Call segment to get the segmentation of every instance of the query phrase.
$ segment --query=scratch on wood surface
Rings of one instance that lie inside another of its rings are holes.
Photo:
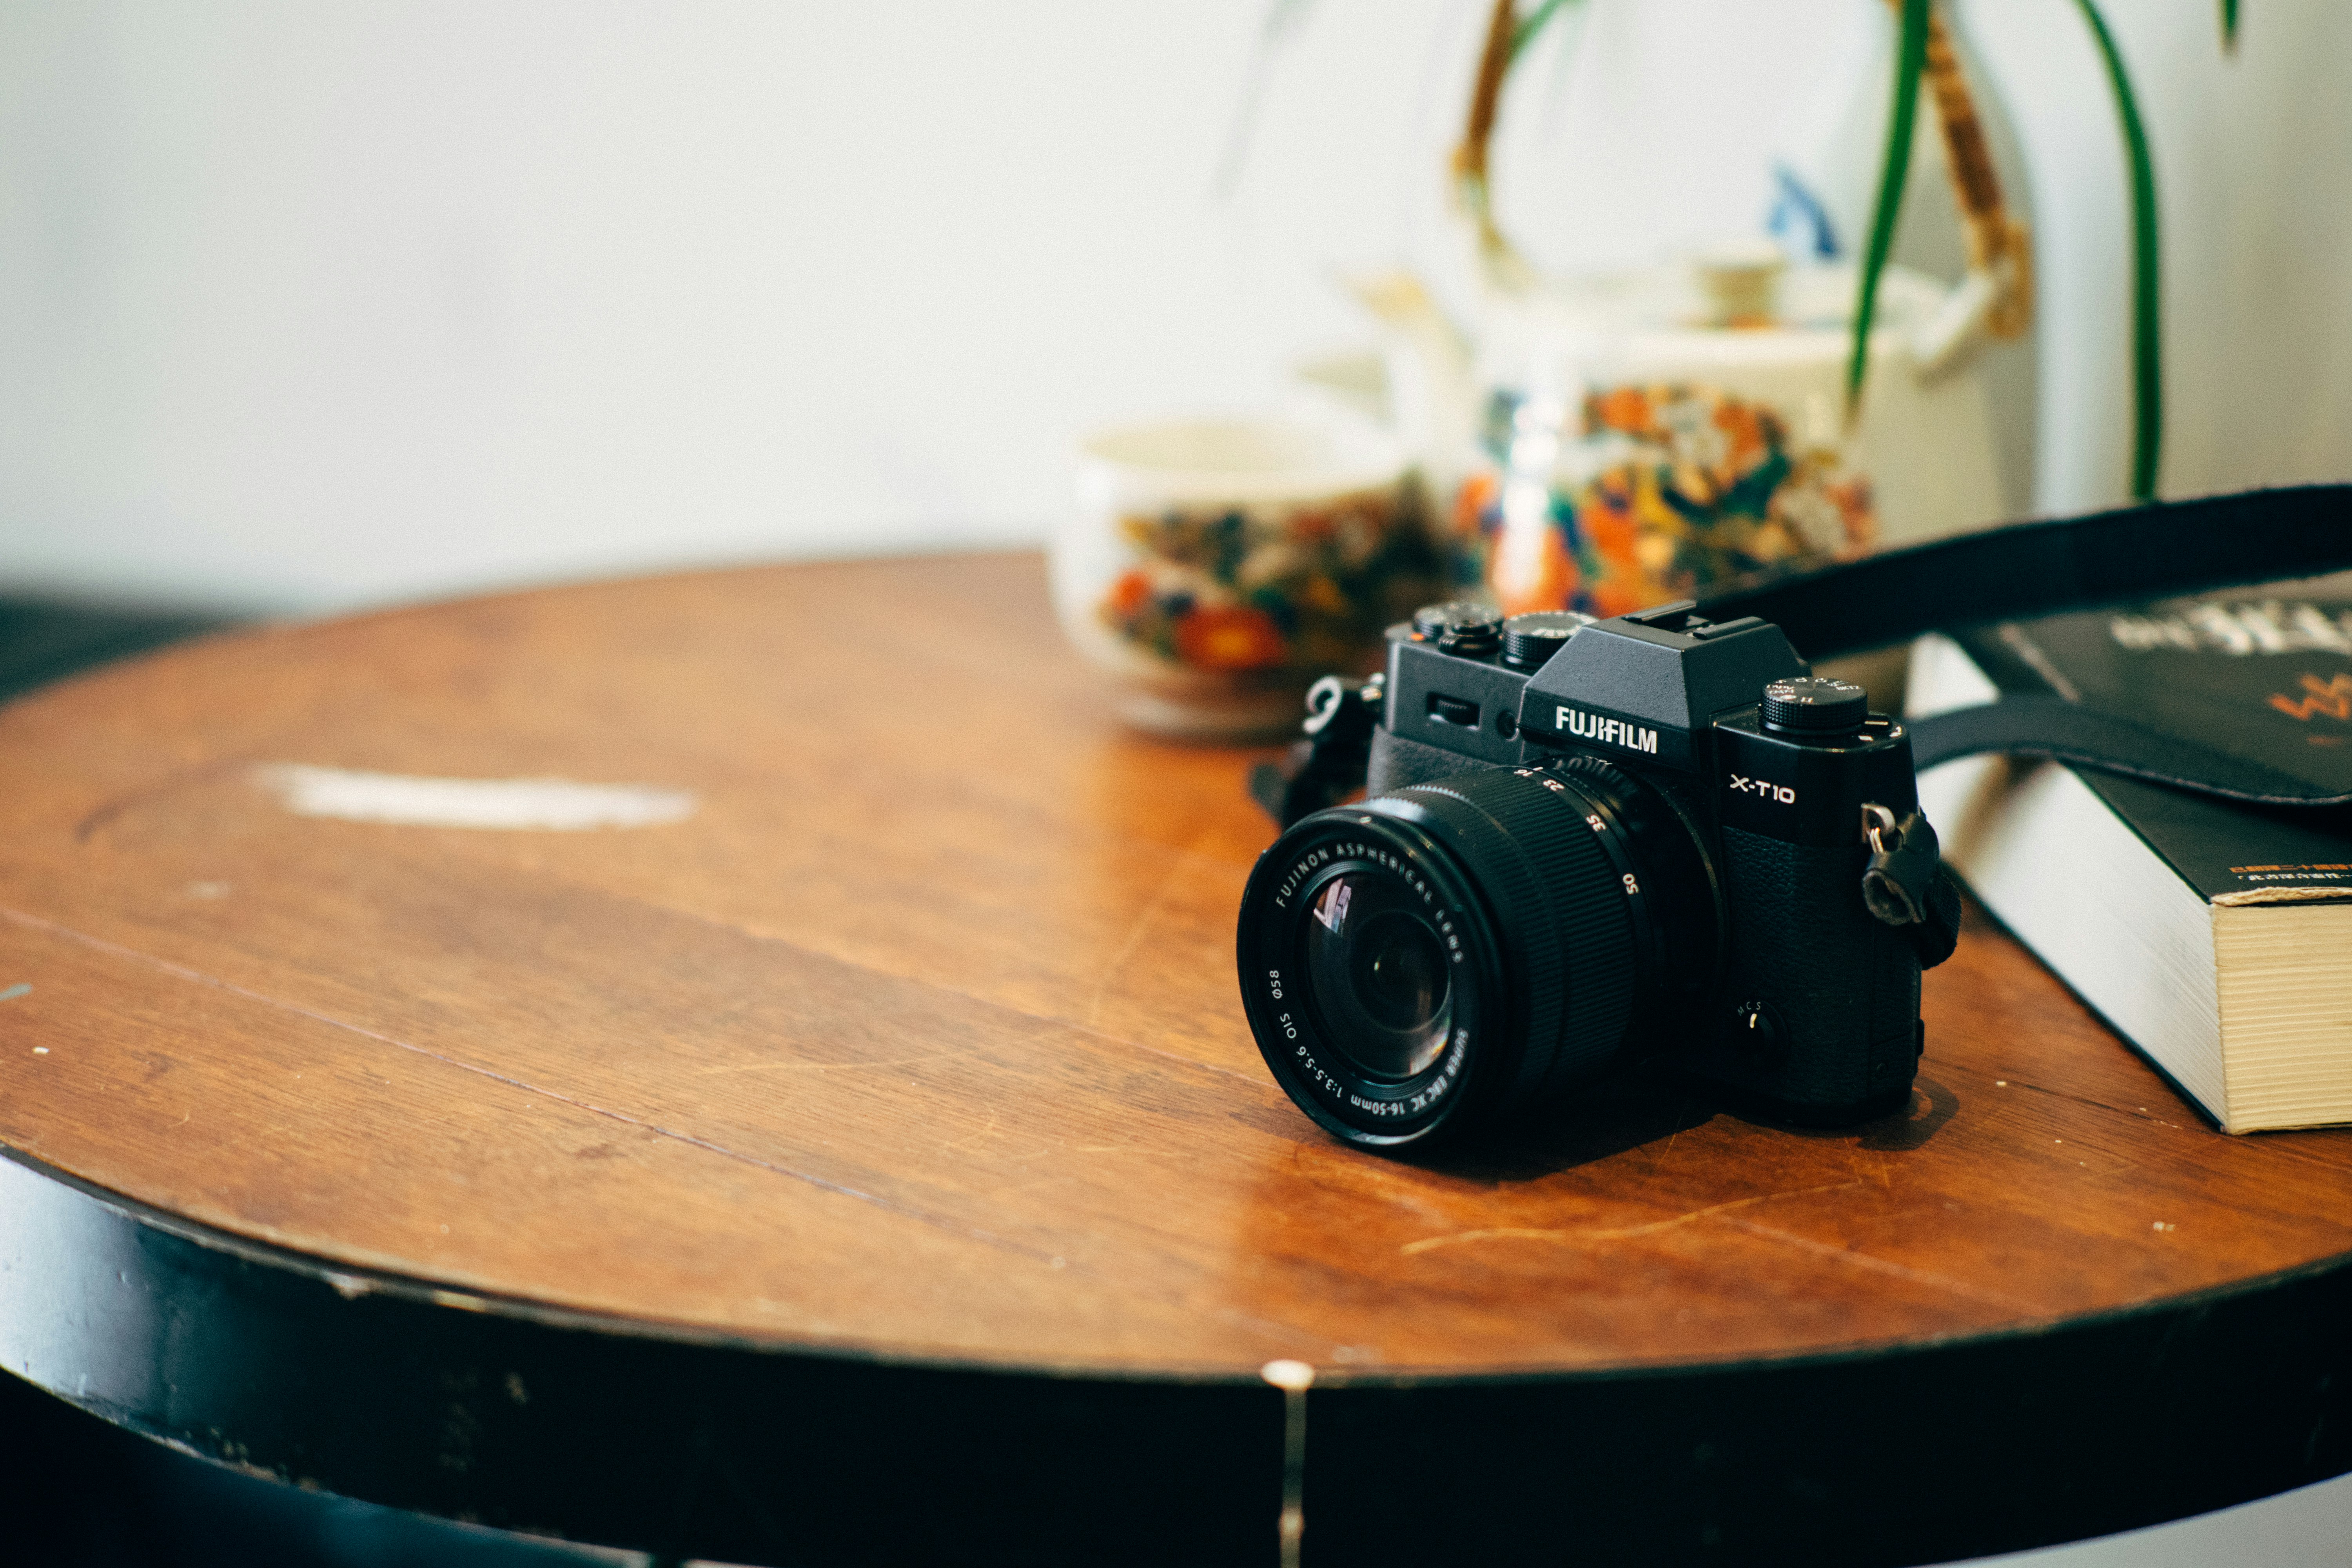
[[[1098,970],[1099,979],[1084,1017],[1090,1027],[1097,1023],[1112,981],[1139,946],[1151,923],[1168,902],[1177,881],[1184,873],[1191,851],[1179,851],[1167,874],[1159,880],[1150,895],[1137,910],[1128,932],[1115,954]]]
[[[834,1061],[782,1060],[719,1065],[697,1069],[695,1077],[749,1072],[792,1071],[867,1070],[901,1068],[944,1060],[958,1059],[971,1053],[961,1051],[927,1053],[914,1057],[879,1060],[852,1060]]]
[[[2022,1315],[2042,1315],[2050,1310],[2041,1305],[2000,1293],[1980,1289],[1941,1276],[1846,1247],[1820,1242],[1749,1221],[1733,1221],[1736,1226],[1756,1235],[1861,1268],[1926,1286]]]
[[[20,910],[0,906],[0,920],[148,966],[163,973],[373,1041],[524,1091],[835,1194],[962,1237],[1041,1259],[1050,1258],[1050,1252],[930,1212],[882,1194],[867,1191],[730,1148],[712,1141],[455,1058],[227,981]]]
[[[942,1152],[959,1151],[981,1143],[996,1132],[999,1123],[999,1114],[992,1109],[989,1112],[985,1126],[964,1138],[943,1143],[940,1146]]]
[[[135,789],[104,801],[85,815],[77,824],[73,835],[76,843],[87,843],[94,835],[127,811],[191,784],[198,784],[250,763],[251,756],[242,754],[216,759],[172,774],[158,783]]]
[[[1766,1194],[1711,1205],[1664,1219],[1630,1226],[1612,1227],[1562,1228],[1498,1227],[1476,1229],[1407,1243],[1399,1250],[1410,1257],[1444,1247],[1496,1239],[1532,1239],[1584,1242],[1631,1239],[1685,1226],[1706,1217],[1744,1209],[1779,1199],[1860,1187],[1865,1184],[1858,1180]]]
[[[1254,1072],[1154,1045],[1128,1036],[1063,1019],[1052,1014],[1023,1014],[1026,1016],[1038,1017],[1082,1031],[1091,1037],[1114,1043],[1123,1048],[1157,1058],[1182,1068],[1234,1079],[1272,1094],[1275,1088],[1262,1068]]]
[[[2155,1121],[2168,1127],[2175,1124],[2165,1123],[2144,1108],[2129,1109],[2117,1104],[2072,1092],[2022,1080],[1996,1080],[1999,1087],[2014,1087],[2049,1098],[2111,1112],[2134,1120]]]
[[[1216,1075],[1271,1092],[1272,1082],[1256,1061],[1236,1006],[1234,1022],[1243,1054],[1252,1059],[1250,1068],[1236,1068],[1082,1020],[1052,1007],[1037,1008],[1007,998],[982,999],[986,1006],[1002,1009],[1024,1019],[1045,1021],[1188,1069]],[[865,957],[807,943],[791,934],[770,928],[758,921],[718,914],[640,891],[636,900],[669,915],[759,942],[776,944],[872,973],[912,980],[931,989],[931,984],[884,963],[870,963]],[[971,1048],[953,1054],[970,1056]]]
[[[1426,1238],[1404,1245],[1399,1249],[1404,1256],[1413,1256],[1440,1247],[1482,1241],[1502,1239],[1566,1240],[1582,1238],[1590,1233],[1569,1229],[1553,1229],[1525,1227],[1490,1227],[1462,1232],[1448,1236]]]
[[[12,1000],[29,994],[34,988],[28,984],[19,983],[11,985],[0,991],[0,1002]]]

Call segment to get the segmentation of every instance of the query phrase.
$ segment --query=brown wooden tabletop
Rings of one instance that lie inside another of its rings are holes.
[[[244,1259],[309,1259],[342,1300],[394,1289],[626,1339],[1081,1380],[1252,1387],[1263,1363],[1296,1357],[1340,1384],[1400,1391],[1466,1379],[1812,1364],[2021,1336],[2332,1270],[2352,1252],[2352,1131],[2221,1135],[2015,944],[1979,918],[1925,985],[1926,1055],[1908,1114],[1842,1132],[1752,1124],[1638,1076],[1495,1148],[1403,1164],[1338,1147],[1275,1089],[1248,1036],[1232,970],[1241,884],[1272,829],[1241,788],[1246,752],[1160,743],[1123,732],[1050,620],[1036,558],[1013,555],[792,566],[578,586],[211,637],[38,692],[0,711],[0,1138],[38,1177]],[[675,819],[572,831],[423,826],[302,815],[295,769],[636,786]],[[0,1342],[10,1368],[73,1396],[70,1374],[17,1341]],[[161,1432],[168,1418],[81,1390],[85,1403]],[[2341,1429],[2305,1462],[2340,1470]]]

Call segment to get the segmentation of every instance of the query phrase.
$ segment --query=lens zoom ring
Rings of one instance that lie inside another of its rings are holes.
[[[1506,955],[1524,955],[1522,962],[1508,965],[1522,1007],[1519,1031],[1526,1043],[1510,1082],[1498,1086],[1503,1108],[1517,1105],[1538,1091],[1549,1072],[1559,1037],[1565,978],[1556,922],[1540,882],[1543,868],[1466,789],[1477,781],[1456,777],[1442,784],[1416,785],[1394,792],[1398,797],[1413,800],[1454,835],[1451,847],[1488,897],[1497,928],[1506,933]]]
[[[1475,782],[1472,792],[1528,855],[1550,904],[1566,975],[1566,997],[1559,1047],[1547,1086],[1567,1086],[1582,1080],[1612,1059],[1626,1035],[1637,986],[1631,896],[1587,816],[1596,814],[1594,805],[1578,789],[1575,781],[1549,773],[1525,778],[1515,771],[1498,771]]]
[[[1587,818],[1596,809],[1570,778],[1500,770],[1398,792],[1421,800],[1463,833],[1463,847],[1500,899],[1524,900],[1519,908],[1540,916],[1527,922],[1529,1047],[1512,1097],[1577,1083],[1611,1060],[1625,1036],[1637,984],[1630,896]]]

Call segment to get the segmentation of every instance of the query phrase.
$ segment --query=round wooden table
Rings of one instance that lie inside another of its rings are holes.
[[[765,1563],[1273,1563],[1284,1484],[1286,1399],[1259,1374],[1276,1357],[1307,1362],[1304,1549],[1309,1563],[1937,1561],[2103,1532],[2210,1509],[2352,1469],[2352,1131],[2221,1136],[2018,948],[1979,918],[1926,987],[1927,1057],[1908,1115],[1836,1133],[1746,1122],[1637,1074],[1499,1148],[1403,1164],[1336,1147],[1276,1090],[1249,1040],[1231,970],[1238,890],[1270,827],[1243,794],[1244,752],[1160,744],[1121,732],[1052,624],[1035,557],[793,566],[579,586],[212,637],[43,690],[0,713],[0,1365],[119,1423],[252,1471],[415,1510],[672,1553]],[[503,813],[577,809],[604,826],[496,826]]]

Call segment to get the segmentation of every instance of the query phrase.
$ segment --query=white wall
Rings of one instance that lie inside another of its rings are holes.
[[[1063,449],[1076,430],[1121,413],[1266,396],[1285,342],[1342,313],[1306,267],[1262,289],[1244,228],[1218,219],[1206,195],[1254,29],[1253,6],[914,6],[218,4],[11,5],[0,12],[0,571],[9,581],[330,605],[501,578],[696,558],[1034,538],[1061,495]]]
[[[2335,0],[2247,0],[2237,57],[2225,58],[2217,44],[2217,6],[2203,0],[2105,0],[2147,113],[2163,216],[2168,428],[2160,488],[2168,495],[2352,477],[2352,7]],[[1996,73],[2033,184],[2042,289],[2042,399],[2037,498],[2047,511],[2118,503],[2126,494],[2129,455],[2125,174],[2120,144],[2096,57],[2070,0],[1956,0],[1968,32]]]
[[[210,3],[17,4],[0,8],[0,583],[313,607],[665,562],[1034,539],[1062,505],[1067,443],[1089,425],[1160,410],[1265,402],[1299,351],[1358,330],[1324,276],[1332,266],[1408,259],[1451,277],[1437,172],[1481,26],[1475,0],[1324,0],[1274,60],[1249,159],[1231,202],[1211,193],[1264,0],[857,6]],[[2150,104],[2168,211],[2171,492],[2352,472],[2352,289],[2347,289],[2352,6],[2306,0],[2250,5],[2242,58],[2221,62],[2206,0],[2111,0]],[[1580,46],[1526,73],[1504,140],[1504,199],[1530,240],[1559,261],[1643,258],[1753,223],[1771,156],[1798,162],[1857,219],[1874,154],[1887,19],[1874,0],[1591,0]],[[2045,310],[2038,502],[2053,510],[2119,499],[2126,460],[2121,167],[2102,85],[2071,0],[1958,0],[1960,17],[2003,85],[2038,199]]]

